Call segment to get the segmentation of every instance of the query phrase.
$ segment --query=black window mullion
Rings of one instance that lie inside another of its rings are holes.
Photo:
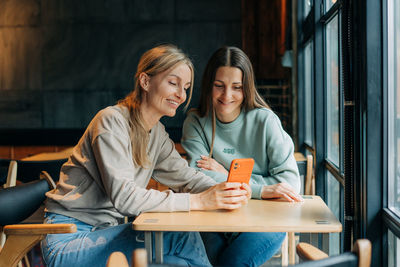
[[[324,61],[325,56],[324,49],[324,24],[320,23],[321,5],[321,0],[316,0],[314,3],[314,76],[314,91],[315,111],[314,115],[315,141],[315,174],[318,179],[316,179],[316,193],[326,200],[325,187],[326,181],[325,162],[326,148],[325,119],[326,115],[325,106],[325,101],[324,68],[325,70]]]

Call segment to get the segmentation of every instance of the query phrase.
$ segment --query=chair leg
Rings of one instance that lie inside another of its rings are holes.
[[[0,266],[4,266],[15,267],[18,263],[28,251],[32,249],[34,245],[44,239],[45,235],[39,234],[41,235],[9,235],[4,246],[0,252]]]
[[[24,259],[25,267],[30,267],[30,262],[28,256],[28,254],[25,254],[23,258]]]
[[[6,236],[1,230],[0,239],[0,247],[1,249],[4,245],[6,240]]]

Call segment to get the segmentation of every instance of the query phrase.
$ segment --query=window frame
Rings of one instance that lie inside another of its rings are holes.
[[[383,128],[382,132],[383,138],[382,151],[383,149],[383,163],[387,162],[387,165],[383,164],[383,193],[382,191],[383,210],[382,215],[384,223],[383,230],[385,234],[382,239],[382,247],[383,261],[386,266],[388,263],[389,249],[387,245],[388,240],[387,233],[388,229],[398,238],[400,238],[400,215],[389,208],[389,187],[391,179],[390,180],[389,163],[389,144],[391,135],[389,132],[389,118],[389,109],[390,107],[388,99],[390,95],[389,90],[391,89],[389,83],[389,47],[391,39],[389,32],[390,28],[389,23],[390,18],[388,12],[387,12],[390,8],[389,0],[384,0],[382,6],[382,19],[383,45],[382,49],[383,53],[382,57],[383,87],[382,97],[383,101]]]
[[[313,114],[314,114],[313,121],[314,129],[312,146],[306,142],[305,131],[306,120],[304,111],[305,107],[304,72],[304,65],[299,64],[299,86],[298,90],[299,116],[299,146],[302,152],[306,154],[310,153],[314,155],[316,182],[316,192],[327,202],[327,176],[326,172],[328,172],[339,182],[340,188],[340,216],[339,220],[344,224],[344,203],[343,199],[344,193],[343,141],[343,119],[344,101],[341,74],[342,47],[341,32],[342,23],[341,20],[341,10],[342,4],[340,0],[332,6],[328,12],[321,12],[325,9],[321,4],[324,0],[315,0],[309,15],[304,19],[299,21],[299,61],[304,63],[303,56],[306,44],[313,41],[313,101],[314,105]],[[325,47],[326,26],[336,15],[338,19],[338,69],[339,89],[338,87],[339,99],[339,166],[337,166],[327,159],[327,137],[326,116],[327,112],[326,105],[326,94],[327,90],[326,86],[325,75],[326,45]],[[344,235],[341,233],[340,243],[344,244]],[[344,250],[344,246],[340,246],[342,253]],[[301,15],[303,10],[298,10]]]

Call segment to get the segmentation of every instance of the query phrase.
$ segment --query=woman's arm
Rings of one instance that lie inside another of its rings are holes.
[[[130,151],[128,150],[130,139],[122,134],[115,134],[112,132],[105,132],[93,139],[92,147],[97,166],[98,174],[92,176],[100,176],[101,188],[108,197],[116,209],[122,214],[131,216],[139,214],[146,211],[159,211],[163,212],[180,211],[188,211],[190,208],[190,199],[189,194],[176,194],[171,191],[162,192],[155,190],[148,190],[145,188],[149,179],[148,175],[144,169],[134,165]]]
[[[183,129],[181,143],[187,154],[187,159],[190,166],[199,170],[200,170],[208,176],[212,177],[215,181],[219,182],[223,182],[227,180],[228,171],[224,172],[225,167],[220,164],[219,168],[208,168],[204,164],[204,159],[208,157],[210,150],[211,141],[211,137],[207,138],[206,132],[207,130],[211,134],[211,129],[210,125],[202,125],[197,116],[196,117],[193,113],[189,113],[183,124]]]
[[[180,155],[176,150],[173,142],[166,133],[162,136],[160,153],[155,164],[153,175],[154,179],[172,189],[176,192],[187,192],[196,193],[204,191],[217,183],[214,180],[204,174],[193,168],[189,167],[188,162],[180,156]]]
[[[155,179],[177,191],[189,192],[198,194],[190,194],[190,210],[197,210],[222,209],[235,209],[246,203],[251,196],[251,189],[247,184],[235,183],[229,183],[225,182],[218,184],[209,177],[189,166],[186,160],[182,159],[176,150],[172,141],[165,135],[165,140],[161,147],[161,151],[156,163],[154,174]]]
[[[255,160],[258,160],[259,168],[264,170],[268,165],[268,175],[265,176],[253,173],[251,181],[252,197],[257,199],[274,198],[278,195],[290,201],[297,201],[302,199],[298,194],[300,187],[300,181],[297,166],[293,154],[293,144],[291,139],[283,130],[279,120],[275,114],[270,113],[263,121],[264,126],[256,121],[259,125],[258,129],[265,129],[262,131],[258,130],[255,140],[246,140],[252,142],[248,143],[250,153],[261,156]],[[218,162],[214,159],[206,156],[202,156],[196,162],[198,167],[204,170],[223,173],[227,175],[228,171]],[[267,166],[263,166],[262,160],[260,163],[261,158],[265,158]],[[265,143],[265,151],[260,151],[264,147],[259,145]],[[241,146],[236,146],[237,149]]]
[[[191,210],[201,210],[224,209],[236,209],[247,203],[251,196],[251,189],[247,184],[243,183],[232,183],[224,182],[214,186],[203,192],[198,194],[191,194],[190,199],[191,206]]]
[[[253,195],[257,194],[257,197],[264,199],[271,198],[281,197],[289,201],[302,201],[302,197],[298,194],[300,190],[300,178],[297,165],[294,156],[294,145],[292,140],[288,134],[283,129],[279,119],[274,113],[273,116],[269,116],[266,122],[267,131],[266,142],[267,146],[266,149],[268,161],[268,176],[264,177],[258,177],[254,175],[253,180],[261,180],[265,182],[263,186],[254,186],[254,190]]]

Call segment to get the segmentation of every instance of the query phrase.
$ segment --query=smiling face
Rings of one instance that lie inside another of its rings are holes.
[[[243,77],[242,71],[238,68],[234,67],[219,67],[216,73],[212,91],[212,97],[213,105],[215,109],[217,118],[222,122],[226,123],[234,121],[239,115],[241,110],[241,106],[244,99],[242,79]]]
[[[163,72],[153,76],[149,76],[145,73],[142,73],[139,78],[141,86],[145,92],[144,102],[142,104],[142,113],[145,120],[149,126],[153,125],[163,116],[168,116],[172,117],[176,114],[176,110],[181,104],[185,102],[187,94],[187,90],[190,88],[191,82],[191,69],[185,63],[181,63],[176,66]]]

